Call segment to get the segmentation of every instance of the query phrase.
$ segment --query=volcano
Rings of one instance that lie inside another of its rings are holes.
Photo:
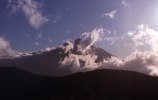
[[[9,99],[18,100],[28,100],[32,99],[39,100],[71,100],[69,99],[78,100],[84,100],[82,99],[91,100],[138,100],[158,100],[158,77],[151,76],[136,72],[124,70],[100,69],[94,68],[104,61],[107,61],[113,57],[117,58],[117,57],[105,51],[105,50],[92,45],[86,44],[81,39],[77,39],[74,41],[68,41],[58,47],[54,48],[50,48],[46,50],[41,50],[37,52],[23,53],[18,53],[18,57],[11,57],[13,58],[6,57],[0,60],[0,81],[1,79],[0,88],[0,99],[11,100]]]
[[[105,50],[92,45],[90,46],[87,43],[86,45],[81,42],[84,42],[80,39],[76,39],[75,41],[68,41],[66,42],[60,46],[55,48],[51,48],[48,50],[41,50],[36,52],[24,53],[19,53],[19,57],[2,59],[0,61],[0,66],[4,66],[6,67],[11,66],[15,66],[18,68],[41,75],[54,76],[62,76],[71,74],[75,72],[77,72],[84,69],[84,70],[88,70],[90,69],[85,67],[90,66],[96,66],[101,62],[103,62],[103,60],[110,59],[113,55],[105,51]],[[88,46],[89,46],[89,48],[87,48]]]

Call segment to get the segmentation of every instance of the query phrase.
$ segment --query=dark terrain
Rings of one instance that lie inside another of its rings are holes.
[[[135,72],[129,71],[103,69],[87,72],[80,72],[72,75],[61,77],[49,77],[36,75],[13,67],[1,67],[0,70],[0,100],[158,100],[158,78],[156,77],[146,75]]]

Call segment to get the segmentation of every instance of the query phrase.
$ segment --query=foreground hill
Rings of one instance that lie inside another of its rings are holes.
[[[146,75],[135,72],[129,71],[115,70],[103,69],[87,72],[82,73],[82,72],[67,76],[61,77],[48,77],[35,75],[31,73],[12,67],[4,68],[0,67],[0,99],[3,100],[57,100],[138,100],[136,99],[143,100],[158,100],[158,78],[156,77]]]

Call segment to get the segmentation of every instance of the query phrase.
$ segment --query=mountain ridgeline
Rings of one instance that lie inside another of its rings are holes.
[[[106,50],[94,46],[90,46],[90,48],[86,49],[84,48],[86,47],[85,44],[83,44],[81,39],[77,39],[74,41],[68,41],[62,45],[56,48],[51,49],[48,51],[45,50],[37,52],[25,53],[20,54],[20,57],[15,58],[1,59],[0,62],[0,66],[14,66],[18,68],[26,70],[40,75],[55,76],[62,76],[71,74],[77,71],[73,71],[74,67],[78,67],[78,69],[82,69],[87,66],[86,64],[96,63],[100,63],[101,62],[105,59],[107,59],[113,56],[109,53],[105,51]],[[95,57],[93,62],[93,56],[97,56]],[[83,50],[85,50],[84,54],[83,51]],[[75,64],[78,63],[78,65]],[[90,61],[92,62],[87,62]]]

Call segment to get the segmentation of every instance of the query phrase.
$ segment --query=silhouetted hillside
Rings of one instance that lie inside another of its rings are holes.
[[[63,77],[48,77],[35,75],[19,69],[13,67],[9,67],[7,68],[0,68],[0,99],[3,100],[138,100],[136,99],[143,100],[158,100],[158,78],[156,77],[146,75],[135,72],[129,71],[115,70],[103,69],[87,72],[82,72],[67,76]]]

